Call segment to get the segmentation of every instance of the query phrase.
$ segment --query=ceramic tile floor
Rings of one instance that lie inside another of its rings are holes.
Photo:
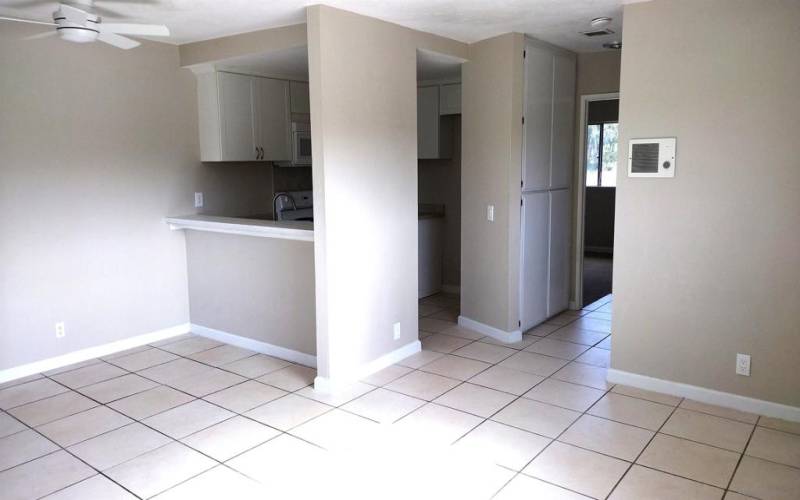
[[[0,499],[261,498],[344,498],[719,499],[800,499],[800,425],[605,383],[609,359],[612,298],[608,296],[580,311],[564,313],[526,333],[520,343],[508,346],[457,326],[458,298],[440,294],[420,301],[422,352],[367,378],[342,395],[322,396],[312,389],[315,370],[199,337],[188,335],[0,385]]]

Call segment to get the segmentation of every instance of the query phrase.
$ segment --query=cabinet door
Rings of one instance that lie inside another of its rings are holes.
[[[290,84],[291,108],[291,113],[310,114],[309,84],[304,82],[291,81]]]
[[[554,55],[554,89],[552,129],[553,127],[552,156],[550,186],[557,189],[569,187],[571,183],[573,159],[575,100],[575,84],[576,72],[575,59],[564,55]]]
[[[549,214],[550,200],[548,192],[536,192],[534,193],[523,193],[521,247],[520,306],[520,315],[521,327],[523,332],[547,319],[548,293]]]
[[[254,140],[254,127],[253,98],[251,86],[253,77],[243,75],[220,72],[218,73],[221,146],[221,161],[246,161],[255,160],[257,155]]]
[[[449,84],[440,86],[440,114],[442,115],[461,114],[461,84]]]
[[[523,190],[547,189],[550,184],[550,169],[552,126],[553,84],[553,56],[550,51],[528,44],[526,47],[524,97],[524,122],[523,168]]]
[[[417,88],[417,109],[418,131],[418,158],[423,159],[439,158],[439,86],[430,86]]]
[[[253,81],[253,87],[255,118],[255,129],[256,145],[263,150],[263,160],[274,161],[286,161],[291,160],[290,134],[289,81],[255,77]]]
[[[569,293],[570,228],[570,191],[566,189],[549,191],[549,264],[547,317],[553,316],[566,309],[568,305]]]

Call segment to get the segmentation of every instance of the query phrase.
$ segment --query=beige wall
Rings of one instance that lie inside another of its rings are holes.
[[[416,48],[424,48],[463,57],[467,48],[462,44],[329,7],[308,7],[308,24],[314,189],[318,375],[333,384],[350,380],[371,361],[417,340],[417,155],[416,132]],[[393,341],[392,324],[401,322],[401,338]]]
[[[500,36],[471,45],[469,59],[462,67],[462,229],[461,316],[507,331],[518,330],[519,244],[520,220],[519,210],[521,167],[523,58],[524,36],[516,33]],[[486,221],[486,206],[495,204],[495,222]]]
[[[313,243],[308,242],[187,230],[186,235],[187,261],[191,323],[312,355],[316,352],[314,289],[314,258]]]
[[[655,1],[626,7],[621,86],[621,145],[626,148],[629,138],[671,136],[678,138],[675,179],[636,179],[622,175],[618,178],[612,368],[800,407],[800,308],[800,162],[797,151],[800,75],[800,2],[769,0]],[[735,353],[752,354],[752,377],[735,375]]]
[[[162,221],[163,216],[193,213],[193,191],[204,191],[208,210],[232,215],[262,209],[242,199],[260,203],[263,172],[243,166],[202,166],[199,157],[194,76],[179,67],[177,47],[148,42],[133,50],[122,51],[103,44],[77,45],[55,39],[20,41],[42,28],[4,22],[0,36],[0,200],[0,370],[185,323],[189,320],[183,233],[170,231]],[[65,321],[67,337],[56,340],[54,323]]]
[[[213,63],[229,58],[271,51],[303,46],[307,44],[306,24],[298,24],[282,27],[262,30],[185,44],[179,47],[181,66],[189,66]]]
[[[619,92],[620,76],[621,50],[578,54],[577,61],[576,95],[579,101],[581,95]]]

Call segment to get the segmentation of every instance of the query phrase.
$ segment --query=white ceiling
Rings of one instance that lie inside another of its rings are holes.
[[[304,6],[321,3],[396,23],[405,26],[466,42],[473,42],[511,31],[523,32],[540,39],[579,52],[602,50],[601,44],[616,36],[589,39],[578,32],[589,29],[588,22],[594,17],[607,16],[615,18],[610,28],[621,33],[622,5],[632,0],[322,0],[278,0],[274,1],[252,0],[145,0],[104,1],[97,0],[97,6],[114,9],[120,16],[105,16],[110,21],[128,20],[135,22],[167,24],[173,34],[167,41],[178,44],[268,28],[306,22]],[[0,0],[0,16],[20,16],[42,20],[48,20],[57,3],[44,0]]]

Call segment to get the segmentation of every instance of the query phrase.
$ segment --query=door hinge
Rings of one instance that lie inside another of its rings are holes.
[[[518,326],[521,327],[521,320],[518,321]]]
[[[524,126],[525,122],[525,118],[523,115],[522,119],[522,123]]]
[[[524,187],[524,182],[522,179],[520,182],[520,186],[523,187]]]
[[[521,199],[520,202],[520,206],[523,206],[524,199]]]
[[[524,50],[523,53],[523,58],[526,58],[526,50]]]

